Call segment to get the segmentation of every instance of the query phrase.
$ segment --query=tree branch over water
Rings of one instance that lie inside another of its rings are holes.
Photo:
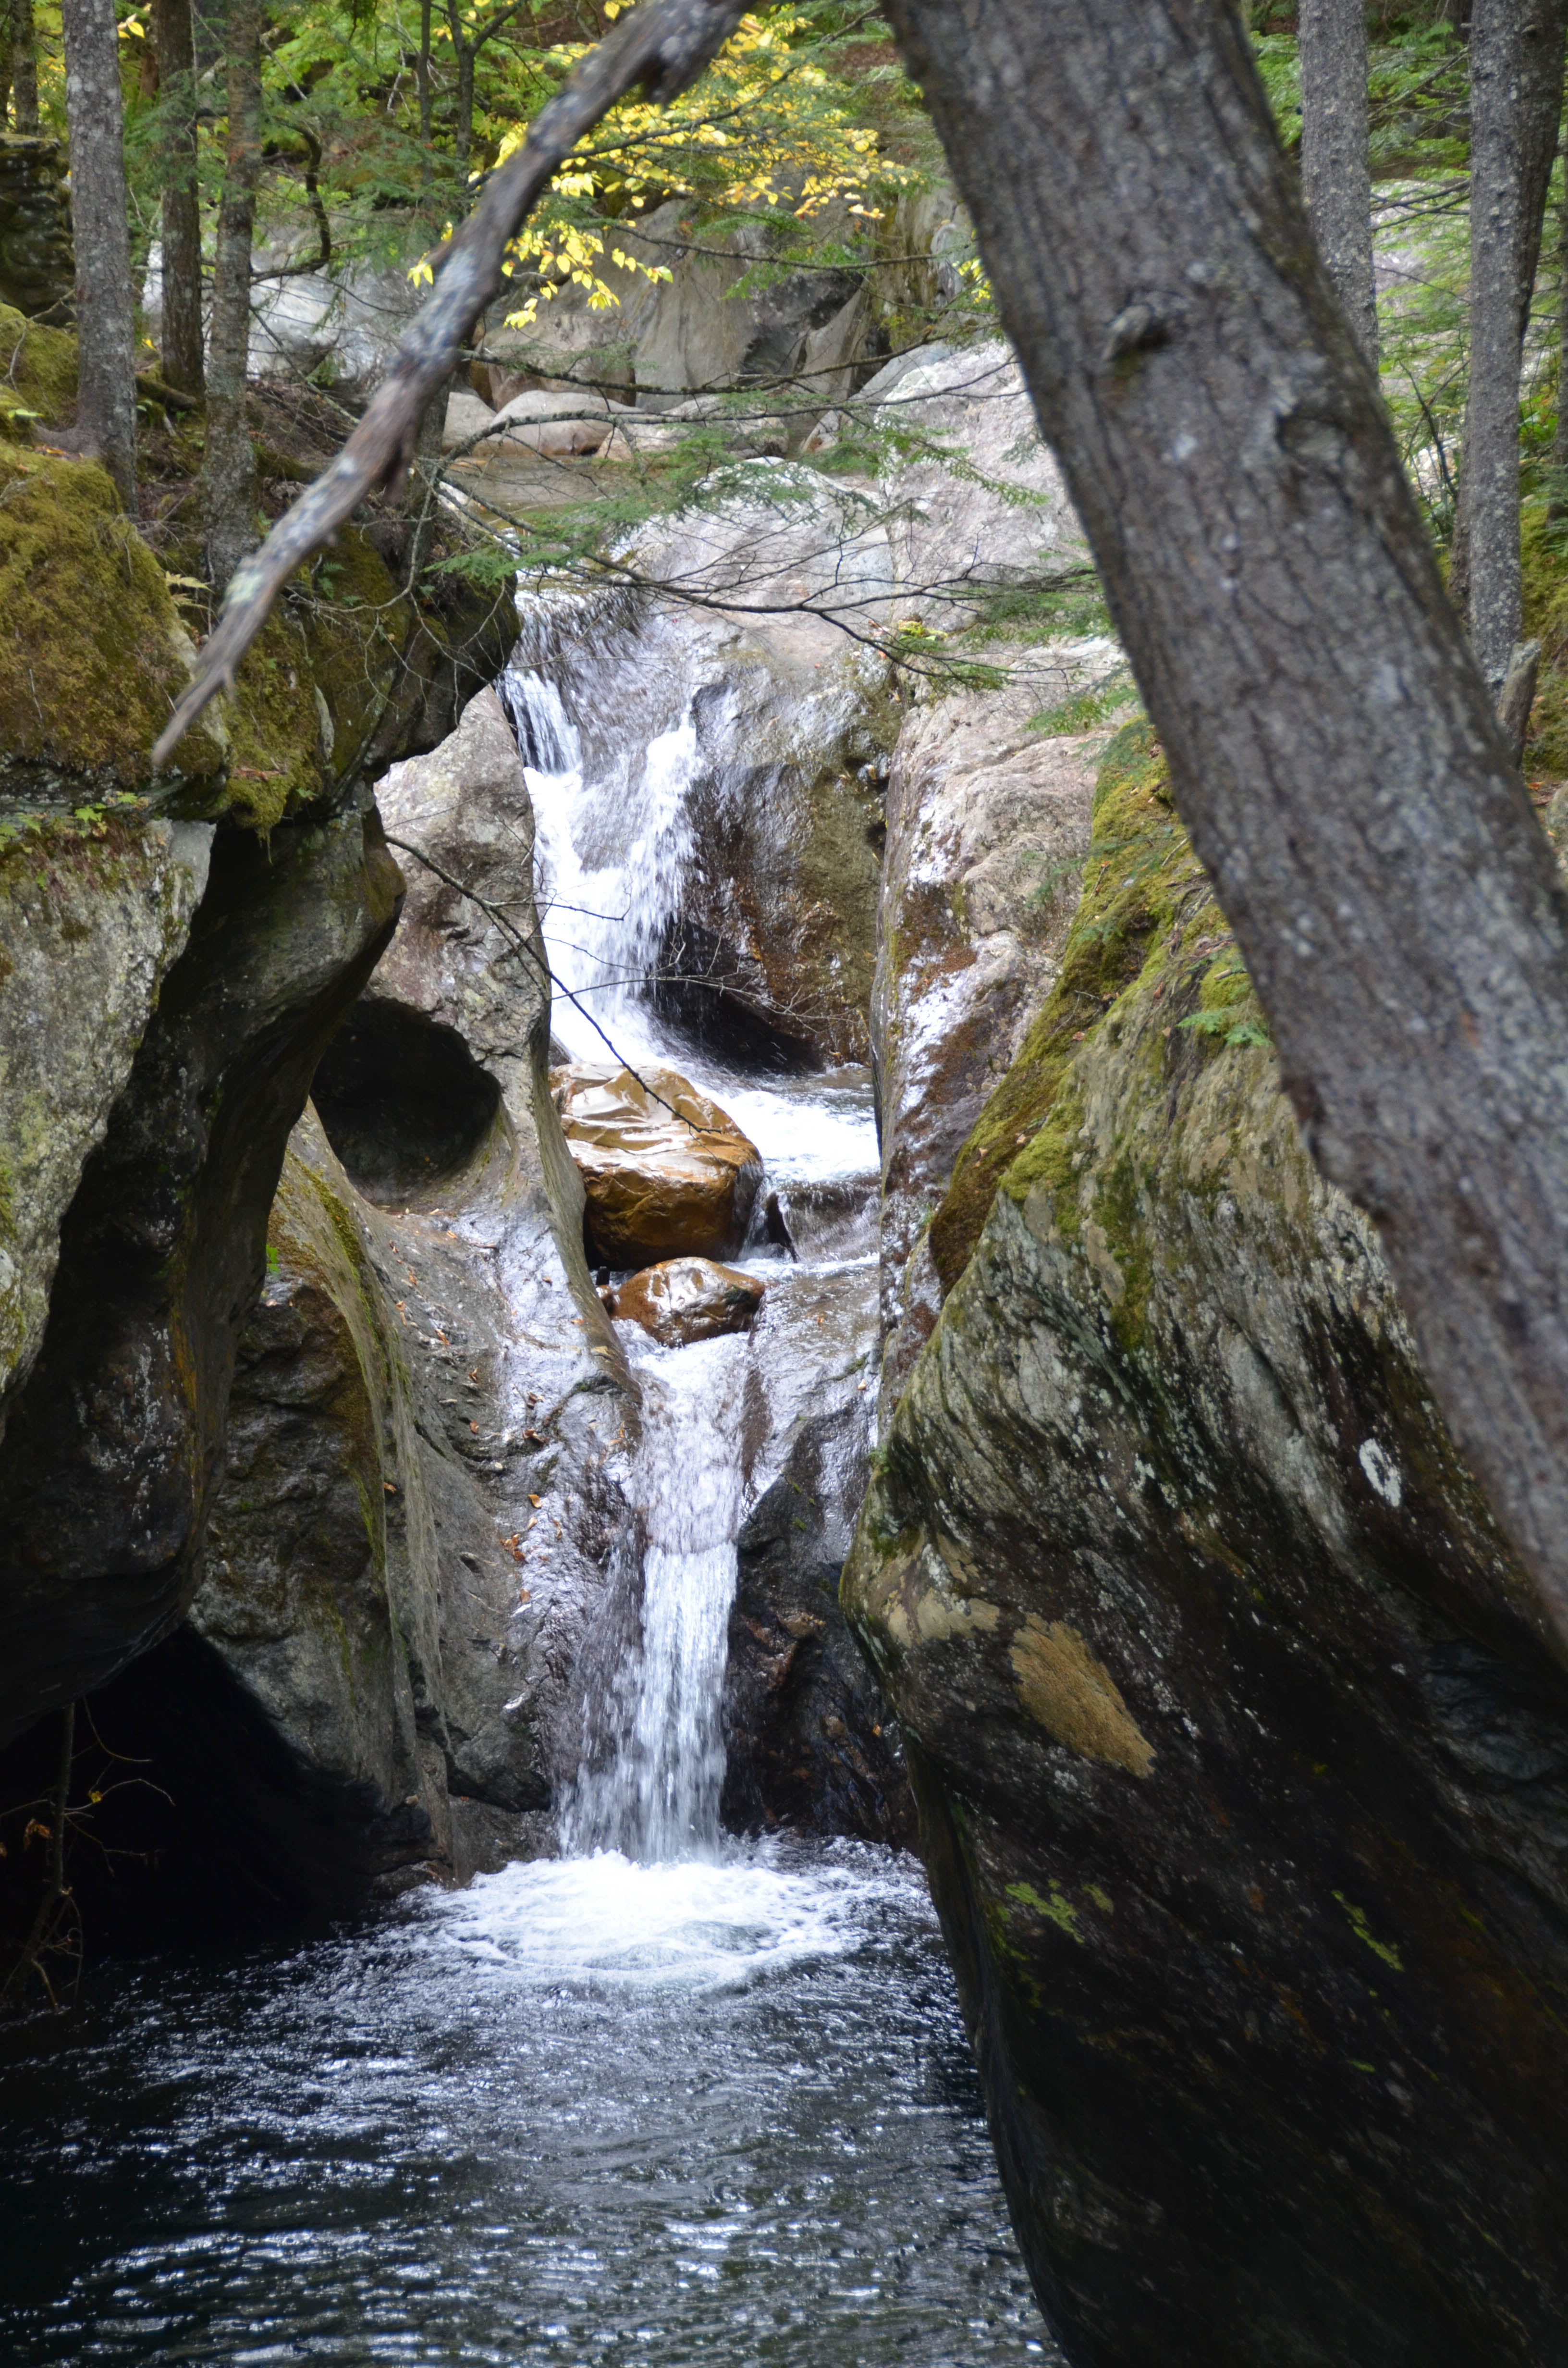
[[[447,251],[437,285],[403,341],[390,372],[336,460],[278,522],[257,552],[236,568],[217,627],[201,653],[199,670],[152,753],[155,768],[166,764],[178,742],[218,689],[233,681],[234,669],[260,631],[283,584],[378,487],[398,485],[411,464],[417,426],[431,399],[450,376],[481,313],[501,290],[505,251],[546,185],[579,141],[619,101],[639,89],[665,104],[690,86],[723,44],[743,13],[742,0],[644,0],[581,63],[536,120],[523,146],[487,183],[475,209]]]

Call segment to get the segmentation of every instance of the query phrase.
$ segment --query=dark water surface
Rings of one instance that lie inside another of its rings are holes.
[[[0,2362],[12,2368],[54,2363],[498,2362],[788,2363],[788,2368],[944,2368],[1053,2360],[1015,2252],[947,1966],[917,1869],[878,1850],[844,1845],[643,1868],[614,1857],[515,1867],[453,1897],[429,1891],[378,1926],[282,1953],[134,1966],[56,2025],[34,2024],[0,2041],[6,2202],[0,2226]]]

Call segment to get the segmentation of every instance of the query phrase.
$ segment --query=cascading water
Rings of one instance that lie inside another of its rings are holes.
[[[645,990],[669,919],[678,910],[694,840],[687,796],[698,751],[689,701],[642,745],[621,743],[608,778],[587,773],[581,738],[556,685],[531,665],[515,665],[505,684],[533,803],[541,928],[556,982],[551,1030],[574,1060],[670,1063],[711,1093],[748,1129],[771,1167],[814,1174],[867,1172],[875,1163],[874,1133],[866,1110],[798,1087],[746,1085],[665,1041]],[[737,1338],[661,1351],[630,1326],[627,1343],[643,1395],[643,1437],[631,1488],[645,1531],[641,1649],[616,1685],[611,1707],[622,1728],[608,1768],[585,1764],[562,1816],[562,1839],[569,1851],[617,1849],[642,1861],[717,1854],[724,1758],[720,1710],[743,1500],[739,1411],[751,1344]]]
[[[602,1062],[619,1052],[634,1060],[658,1057],[659,1050],[640,988],[654,965],[665,924],[677,906],[692,840],[686,795],[697,749],[690,713],[652,738],[639,762],[630,758],[619,780],[585,780],[581,742],[555,685],[530,668],[514,668],[506,682],[534,808],[541,925],[554,978],[552,1031],[574,1059]]]
[[[642,1435],[632,1486],[646,1536],[640,1651],[625,1671],[611,1710],[621,1725],[613,1757],[602,1771],[585,1765],[561,1816],[562,1845],[571,1853],[613,1848],[643,1863],[720,1856],[720,1798],[726,1767],[721,1709],[743,1491],[738,1433],[748,1342],[730,1338],[638,1357],[636,1369],[642,1394]]]
[[[621,1326],[642,1395],[642,1440],[628,1486],[643,1532],[639,1638],[609,1689],[610,1748],[590,1753],[562,1820],[563,1858],[515,1864],[450,1896],[426,1888],[375,1930],[245,1956],[217,1978],[200,1963],[124,1971],[36,2063],[0,2064],[13,2174],[0,2241],[0,2351],[12,2368],[237,2368],[302,2361],[578,2368],[630,2357],[652,2368],[1013,2368],[1051,2356],[1010,2233],[950,1978],[917,1870],[869,1844],[721,1839],[722,1695],[742,1517],[778,1463],[772,1442],[833,1402],[851,1411],[872,1369],[874,1273],[866,1257],[812,1255],[775,1256],[754,1333],[673,1349]],[[579,999],[555,998],[555,1032],[574,1059],[611,1058],[588,1013],[634,1061],[669,1058],[741,1121],[778,1180],[867,1179],[877,1161],[867,1084],[737,1077],[667,1046],[640,990],[693,856],[686,793],[696,752],[689,684],[643,653],[642,667],[605,666],[593,694],[625,715],[596,772],[559,691],[537,664],[505,685],[529,772],[552,966]]]

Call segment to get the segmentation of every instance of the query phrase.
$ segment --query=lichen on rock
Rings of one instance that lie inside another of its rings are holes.
[[[1069,2349],[1110,2363],[1230,2368],[1286,2355],[1305,2368],[1424,2357],[1551,2360],[1565,2301],[1553,2202],[1568,2156],[1568,2070],[1554,2002],[1568,1976],[1568,1676],[1521,1573],[1437,1414],[1370,1224],[1318,1175],[1304,1151],[1240,956],[1173,809],[1157,737],[1142,723],[1119,734],[1101,768],[1083,893],[1054,986],[967,1143],[930,1235],[946,1299],[886,1439],[844,1578],[844,1599],[904,1731],[928,1869],[977,2044],[1015,2214],[1039,2289]]]

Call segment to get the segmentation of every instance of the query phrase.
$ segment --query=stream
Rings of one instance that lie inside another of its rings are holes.
[[[11,2368],[59,2363],[497,2362],[780,2363],[780,2368],[953,2368],[1054,2359],[1012,2238],[951,1979],[917,1861],[869,1844],[723,1835],[722,1693],[741,1521],[778,1467],[780,1427],[828,1372],[874,1374],[876,1131],[864,1072],[801,1078],[717,1066],[666,1038],[638,992],[691,855],[683,794],[693,735],[679,715],[642,733],[639,762],[596,778],[554,684],[516,666],[506,686],[534,802],[562,1047],[572,1060],[627,1059],[676,1065],[747,1130],[786,1208],[831,1204],[834,1224],[798,1227],[799,1257],[761,1243],[743,1258],[770,1286],[756,1332],[671,1349],[619,1326],[644,1404],[631,1491],[645,1531],[641,1638],[608,1703],[611,1746],[590,1753],[560,1814],[563,1855],[481,1877],[460,1894],[423,1888],[361,1926],[302,1944],[181,1956],[99,1970],[74,2015],[0,2033],[0,2103],[10,2131],[9,2203],[0,2227],[0,2358]]]

